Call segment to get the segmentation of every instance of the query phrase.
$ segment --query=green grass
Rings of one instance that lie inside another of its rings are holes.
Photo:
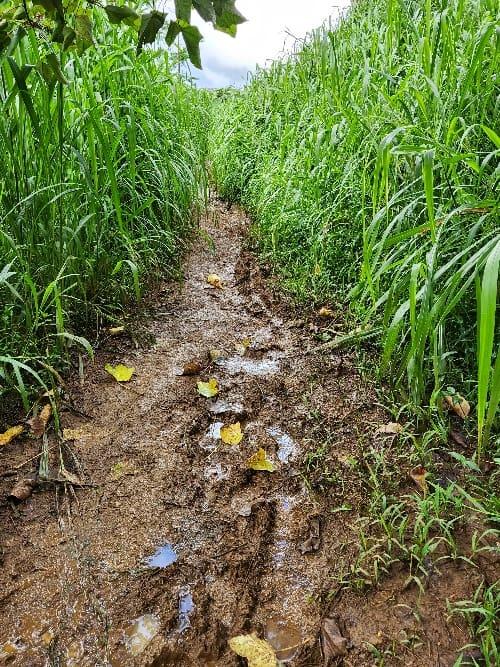
[[[498,71],[500,67],[499,10],[495,0],[359,0],[335,29],[319,28],[293,56],[259,72],[243,90],[225,93],[216,99],[211,141],[212,171],[222,197],[242,202],[254,217],[254,231],[265,257],[272,260],[285,285],[304,301],[332,300],[350,308],[350,318],[368,334],[379,331],[381,375],[398,386],[404,403],[439,409],[442,392],[451,384],[474,404],[479,442],[478,457],[495,448],[491,429],[496,425],[500,395],[499,322],[497,311],[500,244],[498,182],[499,178]]]
[[[0,55],[0,297],[0,393],[16,387],[27,407],[29,384],[50,380],[50,367],[63,368],[70,346],[91,351],[83,336],[99,330],[105,322],[119,321],[123,308],[140,299],[150,278],[172,274],[205,196],[206,123],[207,109],[204,97],[172,73],[168,53],[148,51],[136,58],[132,42],[109,27],[105,43],[79,57],[73,50],[63,55],[62,70],[69,83],[48,85],[38,69],[42,54],[53,46],[41,43],[30,33],[11,54]]]

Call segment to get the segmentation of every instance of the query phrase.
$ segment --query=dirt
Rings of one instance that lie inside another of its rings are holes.
[[[323,665],[319,637],[323,617],[334,616],[349,645],[344,665],[374,665],[373,649],[388,650],[384,664],[453,665],[458,649],[469,641],[468,629],[446,615],[446,598],[470,597],[479,575],[467,576],[455,567],[442,566],[423,597],[416,587],[404,587],[402,574],[394,572],[375,590],[357,593],[342,584],[358,551],[356,520],[365,502],[361,473],[348,464],[373,441],[375,428],[388,419],[378,404],[373,385],[361,376],[355,355],[344,351],[313,353],[318,344],[309,331],[320,326],[288,303],[246,245],[247,220],[241,211],[215,202],[185,263],[183,282],[165,285],[149,302],[152,319],[141,324],[154,343],[147,348],[136,345],[129,334],[110,338],[82,374],[70,380],[68,390],[75,408],[61,407],[62,427],[81,430],[70,444],[66,467],[86,484],[41,484],[29,498],[17,506],[5,499],[14,482],[36,470],[39,442],[17,439],[2,449],[1,505],[2,537],[0,660],[9,665],[128,666],[204,665],[221,667],[245,664],[227,647],[229,637],[253,631],[272,642],[282,660],[292,666]],[[245,436],[239,445],[225,445],[217,438],[221,425],[240,421]],[[135,368],[132,382],[119,384],[103,369],[106,363],[122,363]],[[275,472],[249,470],[245,462],[261,446],[275,466]],[[216,377],[221,393],[211,400],[198,395],[196,382]],[[206,367],[196,376],[179,376],[180,369],[193,360]],[[222,277],[223,289],[211,287],[205,278],[212,272]],[[48,432],[52,466],[57,464],[55,434]],[[210,349],[222,350],[222,357],[208,366]],[[241,343],[247,338],[252,343],[242,357]]]

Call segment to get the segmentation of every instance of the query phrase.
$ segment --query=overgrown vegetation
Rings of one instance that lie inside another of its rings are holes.
[[[500,245],[498,188],[500,139],[498,135],[498,76],[499,64],[498,4],[492,0],[359,0],[335,29],[321,28],[292,57],[258,73],[243,91],[222,95],[218,102],[212,136],[213,173],[220,193],[228,199],[241,201],[254,217],[256,234],[265,256],[271,259],[290,289],[302,299],[334,299],[339,305],[349,304],[353,322],[360,326],[356,336],[380,340],[380,372],[398,385],[405,403],[439,412],[443,393],[462,392],[476,407],[479,456],[495,447],[491,437],[500,398],[499,322],[496,313]]]
[[[1,55],[0,178],[0,382],[4,390],[16,385],[27,405],[26,385],[49,376],[48,367],[60,367],[70,344],[90,346],[80,337],[119,317],[121,307],[140,297],[147,276],[168,274],[175,267],[183,239],[189,231],[205,192],[206,112],[204,97],[172,74],[169,53],[147,51],[136,57],[133,41],[111,29],[103,45],[79,55],[74,49],[57,56],[61,74],[47,82],[42,56],[47,48],[31,33],[12,50]]]

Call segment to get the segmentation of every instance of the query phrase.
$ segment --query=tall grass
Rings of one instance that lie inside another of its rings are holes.
[[[242,201],[252,214],[263,253],[272,260],[288,286],[302,299],[336,298],[337,302],[350,304],[352,316],[371,332],[380,330],[382,375],[393,379],[411,404],[436,406],[449,385],[475,399],[480,453],[487,445],[500,400],[499,321],[497,310],[500,243],[498,182],[500,173],[499,100],[500,41],[498,4],[492,0],[358,0],[336,27],[319,28],[293,56],[257,73],[243,91],[226,94],[218,100],[211,145],[214,176],[222,196]]]
[[[145,52],[136,58],[133,44],[112,29],[96,49],[79,56],[74,51],[63,55],[61,68],[68,85],[56,81],[48,86],[41,72],[42,52],[53,47],[39,43],[32,33],[10,54],[2,54],[0,65],[0,390],[16,385],[27,402],[26,384],[65,360],[68,345],[86,344],[81,335],[119,317],[122,306],[141,297],[146,276],[170,273],[175,267],[184,237],[189,232],[205,191],[206,115],[204,97],[171,73],[168,52]]]

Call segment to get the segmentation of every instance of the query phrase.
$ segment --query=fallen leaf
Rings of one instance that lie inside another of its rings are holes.
[[[236,422],[236,423],[221,427],[220,432],[220,436],[222,441],[226,444],[233,445],[237,445],[241,442],[243,438],[243,434],[241,428],[240,422]]]
[[[235,344],[235,349],[239,356],[245,356],[246,353],[251,344],[251,340],[247,338],[246,338],[242,340],[242,341]]]
[[[212,362],[214,362],[218,359],[222,357],[223,354],[221,350],[216,349],[213,349],[209,350],[209,357]]]
[[[380,434],[397,434],[403,432],[403,426],[396,422],[390,422],[382,426],[378,427],[375,433]]]
[[[274,472],[274,465],[267,457],[266,452],[263,448],[259,448],[257,452],[250,456],[246,463],[248,468],[258,471],[265,471]]]
[[[327,307],[324,306],[319,309],[318,314],[320,316],[325,318],[329,318],[333,316],[334,314],[333,310]]]
[[[197,384],[197,389],[199,394],[207,398],[211,398],[215,396],[219,393],[219,388],[218,381],[214,378],[210,378],[208,382],[198,381]]]
[[[60,472],[61,477],[65,480],[74,485],[81,486],[82,482],[78,476],[73,473],[72,473],[65,468],[66,467],[61,467]]]
[[[211,285],[212,287],[222,289],[223,285],[221,278],[216,274],[209,274],[207,277],[207,283]]]
[[[106,364],[105,369],[108,373],[114,377],[117,382],[128,382],[131,378],[135,371],[134,367],[128,367],[122,364],[119,364],[115,366],[111,366],[110,364]]]
[[[119,335],[124,332],[125,328],[124,326],[118,326],[114,327],[110,327],[108,330],[108,332],[111,336],[115,336]]]
[[[467,418],[470,412],[470,405],[467,400],[463,398],[460,394],[455,394],[453,395],[446,395],[444,398],[445,403],[448,408],[454,412],[463,419]]]
[[[320,521],[318,516],[314,516],[309,518],[309,534],[307,538],[299,545],[299,549],[302,555],[313,552],[318,550],[320,546]]]
[[[29,477],[21,479],[17,482],[11,490],[7,498],[15,502],[20,502],[30,497],[33,491],[37,484],[37,480],[36,477]]]
[[[133,464],[129,461],[118,461],[111,469],[111,476],[114,480],[118,480],[125,476],[130,475],[135,475],[137,471]]]
[[[322,271],[321,265],[318,263],[316,263],[314,267],[313,275],[316,276],[317,276],[321,275]]]
[[[463,447],[467,447],[467,442],[463,434],[455,429],[451,429],[450,432],[450,438],[457,444]]]
[[[52,408],[50,403],[47,403],[42,409],[38,415],[34,417],[27,421],[27,423],[30,427],[32,435],[37,438],[41,437],[44,433],[48,422],[51,416],[52,412]]]
[[[419,465],[410,471],[410,476],[415,483],[421,490],[425,497],[428,490],[428,486],[426,480],[428,474],[426,470],[423,466]]]
[[[62,432],[62,436],[64,441],[75,440],[80,439],[86,436],[87,434],[84,429],[78,429],[64,428]]]
[[[178,375],[185,376],[189,376],[198,375],[202,370],[202,366],[198,361],[193,361],[184,365],[182,372]]]
[[[247,658],[248,662],[248,667],[276,667],[277,663],[276,655],[270,644],[266,641],[258,638],[256,634],[253,633],[249,635],[240,635],[229,640],[229,646],[238,656]]]
[[[6,430],[4,433],[0,434],[0,447],[8,444],[15,438],[23,432],[24,428],[22,425],[17,425]]]
[[[329,661],[333,658],[341,657],[347,655],[347,640],[341,633],[337,622],[331,618],[324,618],[321,627],[321,642],[325,667],[329,664]]]

